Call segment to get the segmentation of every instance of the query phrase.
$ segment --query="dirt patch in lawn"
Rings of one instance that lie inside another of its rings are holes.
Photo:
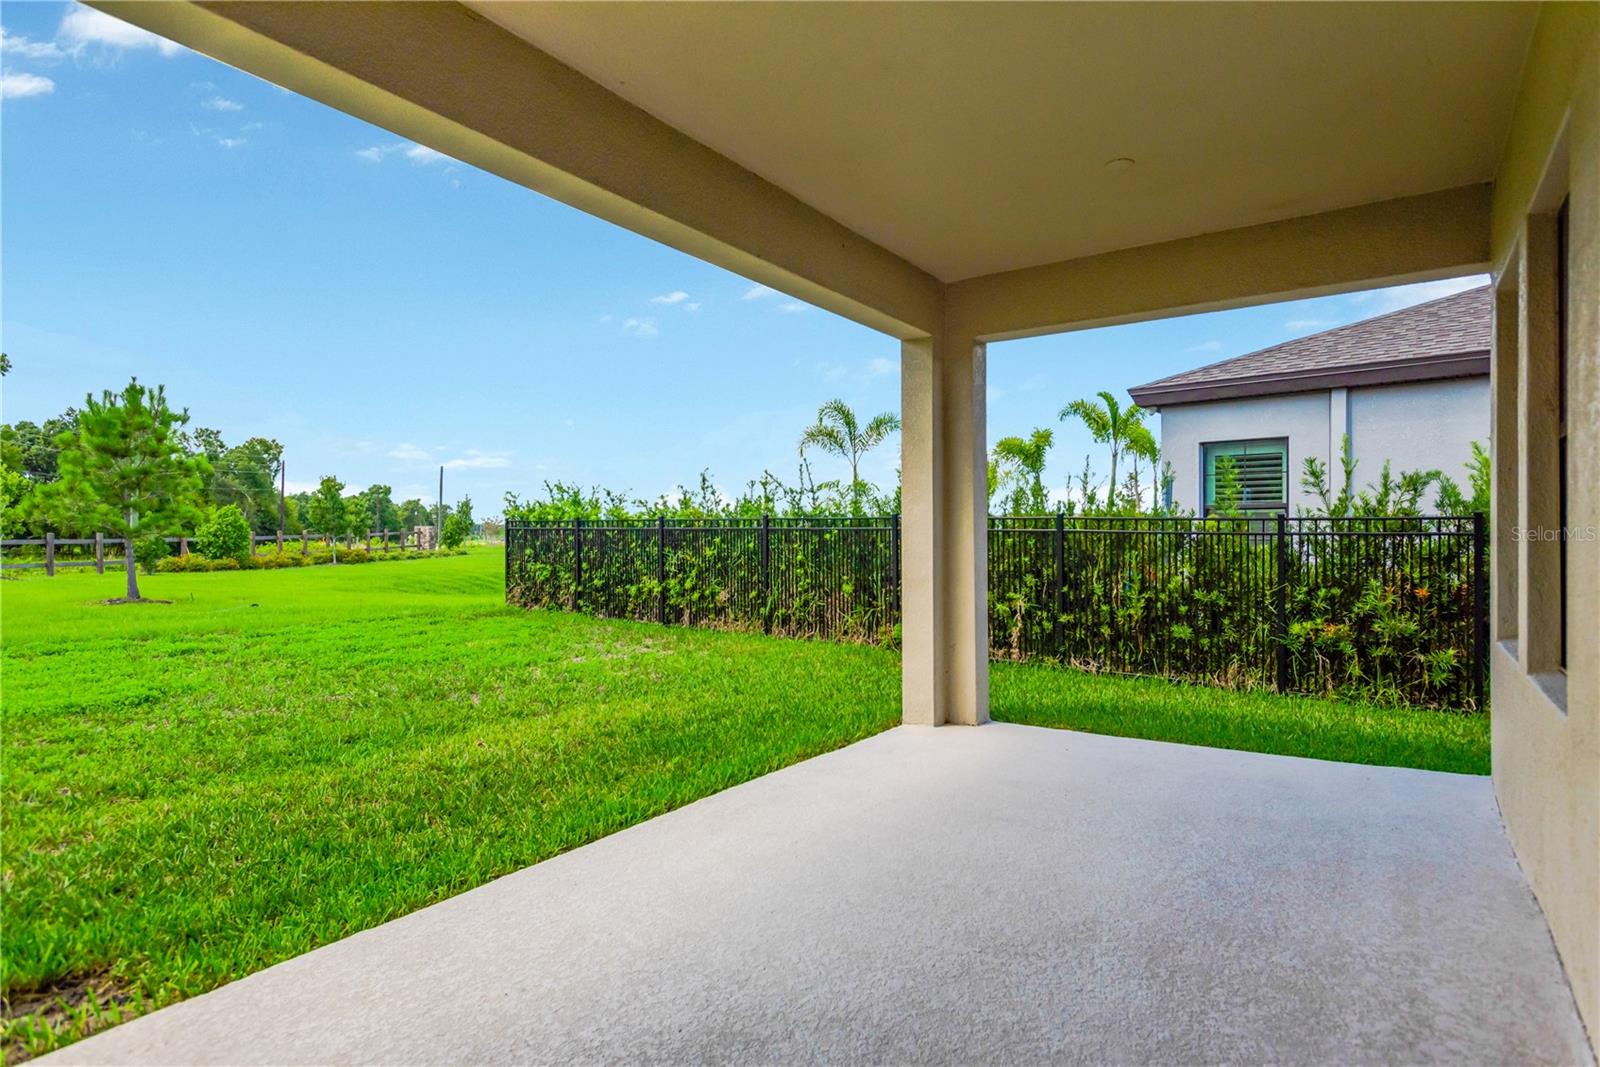
[[[124,1010],[135,1000],[131,988],[112,978],[109,969],[101,969],[83,974],[66,976],[39,988],[0,995],[0,1061],[11,1066],[56,1047],[49,1035],[70,1033],[80,1038],[123,1020]]]

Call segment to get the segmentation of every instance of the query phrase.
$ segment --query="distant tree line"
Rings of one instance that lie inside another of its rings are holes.
[[[187,412],[172,426],[173,453],[205,462],[196,475],[201,482],[195,505],[206,512],[231,505],[239,510],[251,532],[258,534],[310,532],[343,536],[434,525],[438,520],[437,505],[415,498],[395,502],[392,487],[378,483],[353,493],[338,478],[323,478],[317,490],[280,494],[284,457],[283,445],[274,439],[255,436],[230,445],[218,430],[203,426],[187,427]],[[65,537],[108,530],[95,524],[92,510],[75,509],[67,499],[57,499],[52,508],[41,508],[37,490],[62,479],[62,456],[78,446],[83,435],[85,410],[103,400],[87,400],[85,408],[72,407],[40,424],[25,420],[0,425],[0,523],[6,538],[38,537],[49,531]],[[313,517],[313,501],[326,494],[330,480],[343,504],[335,511],[323,508],[324,521],[337,522],[337,528],[324,526]],[[443,507],[446,523],[461,505]],[[117,394],[119,406],[127,397]]]
[[[474,532],[470,497],[436,511],[415,499],[395,504],[390,486],[376,485],[349,495],[342,480],[324,475],[315,491],[282,495],[283,449],[278,441],[255,436],[231,447],[216,429],[189,426],[189,412],[170,406],[162,386],[146,387],[135,379],[119,392],[108,390],[40,425],[27,421],[0,425],[0,532],[7,538],[29,538],[49,533],[69,537],[105,533],[134,545],[126,559],[127,601],[139,600],[135,563],[150,567],[168,552],[164,537],[192,534],[199,553],[217,559],[249,556],[253,534],[314,532],[336,544],[373,532],[431,525],[442,517],[440,543],[455,548]]]

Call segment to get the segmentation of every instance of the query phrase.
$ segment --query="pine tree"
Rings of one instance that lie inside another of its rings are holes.
[[[107,390],[98,401],[91,395],[77,416],[76,430],[58,435],[59,480],[41,487],[37,511],[53,524],[114,533],[126,539],[126,601],[140,601],[133,545],[139,539],[172,535],[200,518],[199,502],[209,468],[205,458],[186,454],[181,428],[189,419],[187,410],[175,411],[168,406],[162,385],[150,390],[133,379],[120,394]]]
[[[330,537],[333,545],[333,562],[337,564],[337,539],[346,532],[348,525],[347,502],[343,495],[344,484],[332,476],[324,476],[320,481],[318,489],[311,495],[309,513],[312,526],[318,531]]]

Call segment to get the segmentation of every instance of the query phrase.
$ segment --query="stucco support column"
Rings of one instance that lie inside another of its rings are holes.
[[[902,576],[903,721],[911,725],[980,724],[988,721],[986,405],[986,356],[984,344],[969,337],[944,336],[902,342]]]

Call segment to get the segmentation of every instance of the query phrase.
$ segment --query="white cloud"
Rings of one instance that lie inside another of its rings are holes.
[[[1337,320],[1311,318],[1290,319],[1284,324],[1288,330],[1318,330],[1337,325]]]
[[[58,39],[67,42],[67,51],[76,54],[90,44],[112,49],[136,49],[153,48],[162,56],[174,56],[183,51],[182,46],[98,10],[75,5],[63,19],[58,30]]]
[[[696,312],[701,308],[702,304],[699,302],[688,302],[683,305],[683,310],[691,313]]]
[[[831,384],[847,382],[854,386],[863,386],[896,373],[900,367],[898,361],[884,357],[869,359],[864,364],[835,362],[830,360],[820,360],[811,365],[813,372],[824,382]],[[994,395],[991,389],[990,398]],[[796,361],[795,366],[801,365]]]
[[[221,137],[217,139],[217,144],[227,149],[232,149],[244,146],[248,143],[247,139],[241,137],[237,138]]]
[[[1371,291],[1354,295],[1350,298],[1365,314],[1374,315],[1386,313],[1437,299],[1487,284],[1488,275],[1476,275],[1460,278],[1444,279]]]
[[[756,300],[765,298],[769,296],[776,295],[777,291],[763,284],[756,284],[750,288],[743,294],[741,299],[746,300]]]
[[[200,106],[210,110],[222,112],[235,112],[242,111],[245,106],[235,101],[219,96],[214,96],[202,102]]]
[[[415,165],[425,166],[441,162],[450,162],[453,158],[431,148],[411,142],[400,142],[383,145],[378,145],[358,150],[354,153],[356,157],[366,162],[379,163],[396,154],[402,154]]]
[[[802,302],[796,301],[789,301],[777,305],[777,310],[786,313],[798,313],[806,311],[809,306]]]
[[[1211,352],[1220,350],[1222,347],[1222,342],[1218,340],[1212,340],[1186,347],[1185,351],[1191,353]]]
[[[449,156],[427,146],[413,144],[405,150],[405,156],[416,165],[430,165],[434,163],[451,160]]]
[[[673,305],[682,303],[688,299],[689,295],[686,291],[676,290],[672,292],[651,298],[650,302],[654,304],[663,305]]]
[[[6,72],[0,75],[0,98],[11,99],[49,94],[55,90],[55,82],[50,78],[29,73],[15,72]]]
[[[650,317],[631,317],[624,320],[622,324],[624,331],[634,336],[645,338],[657,336],[659,331],[654,319]]]
[[[389,458],[406,461],[427,461],[431,455],[425,450],[411,443],[402,443],[387,452]]]
[[[442,466],[448,470],[475,469],[498,469],[508,467],[510,463],[509,457],[503,453],[484,453],[477,450],[468,450],[464,456],[446,461]]]
[[[20,59],[49,62],[61,61],[70,54],[57,43],[48,41],[34,41],[25,36],[10,34],[0,26],[0,51],[9,59]]]

